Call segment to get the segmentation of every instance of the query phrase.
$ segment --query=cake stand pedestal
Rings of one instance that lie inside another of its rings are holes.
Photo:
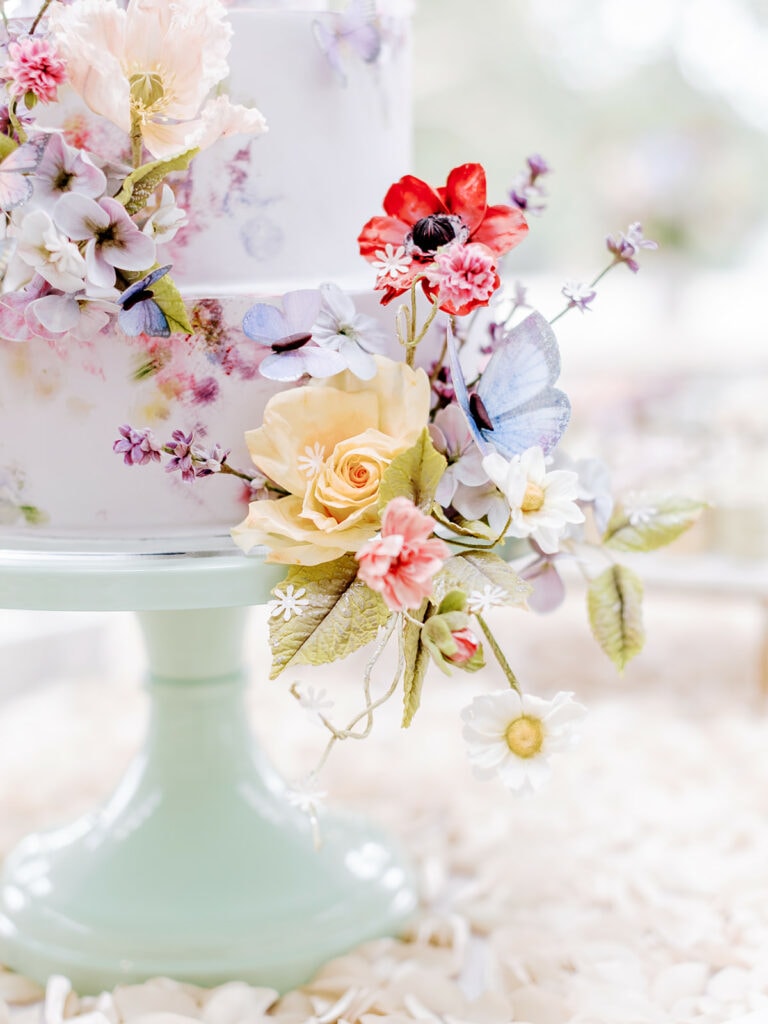
[[[244,709],[241,652],[247,605],[264,603],[282,573],[259,560],[220,550],[165,554],[145,551],[72,553],[55,549],[0,551],[0,608],[137,611],[148,652],[151,713],[146,743],[112,796],[103,805],[73,824],[25,838],[7,858],[0,880],[0,961],[41,981],[54,972],[68,975],[83,994],[160,975],[209,986],[236,978],[283,991],[304,982],[326,960],[365,940],[399,931],[415,909],[416,895],[410,871],[393,844],[365,821],[332,813],[320,817],[322,844],[317,850],[309,818],[286,799],[286,786],[253,743]]]

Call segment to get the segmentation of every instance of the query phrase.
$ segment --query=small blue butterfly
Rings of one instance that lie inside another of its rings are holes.
[[[135,282],[124,291],[117,300],[120,308],[118,315],[118,323],[126,335],[135,336],[142,334],[157,337],[169,337],[171,332],[168,320],[160,307],[154,299],[151,286],[171,270],[171,264],[152,271],[141,279]]]
[[[455,340],[449,331],[448,350],[454,392],[480,450],[485,454],[496,451],[508,458],[521,454],[530,447],[539,446],[546,454],[554,448],[569,422],[571,408],[567,394],[552,386],[560,374],[560,356],[556,338],[548,322],[535,311],[519,324],[504,332],[473,393],[469,393],[461,369]]]
[[[343,371],[348,365],[338,351],[319,346],[313,342],[313,328],[322,304],[319,290],[297,290],[283,295],[281,309],[272,304],[258,303],[245,312],[242,325],[243,332],[256,343],[272,350],[259,364],[261,375],[274,381],[293,382],[306,375],[317,378],[329,377]]]

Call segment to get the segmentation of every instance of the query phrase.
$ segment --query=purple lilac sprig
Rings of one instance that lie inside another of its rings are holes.
[[[657,242],[644,238],[641,222],[632,222],[626,232],[620,232],[616,235],[608,235],[605,240],[607,249],[612,256],[610,263],[587,285],[568,281],[561,291],[569,303],[554,317],[549,321],[552,325],[571,309],[577,308],[584,312],[596,296],[595,287],[610,270],[619,265],[626,265],[633,273],[637,273],[640,268],[637,258],[641,249],[656,250],[658,246]]]
[[[170,440],[163,445],[158,442],[150,428],[137,429],[125,423],[119,429],[120,436],[113,444],[113,452],[122,455],[126,465],[144,465],[150,462],[160,462],[163,455],[170,456],[164,468],[169,473],[178,472],[183,480],[191,482],[196,479],[218,474],[231,475],[243,480],[249,486],[256,480],[259,486],[263,486],[263,476],[257,473],[245,473],[230,466],[227,460],[231,450],[222,448],[218,443],[207,448],[202,442],[202,435],[194,430],[188,433],[178,429],[173,431]]]
[[[547,204],[547,192],[541,184],[539,179],[552,172],[545,159],[536,153],[527,157],[525,169],[515,178],[509,193],[509,198],[512,203],[527,214],[537,216],[543,213]]]

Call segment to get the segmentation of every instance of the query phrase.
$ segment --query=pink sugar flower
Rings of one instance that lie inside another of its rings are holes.
[[[463,665],[470,661],[477,654],[480,644],[476,635],[468,626],[464,628],[453,630],[451,636],[457,646],[457,650],[454,654],[446,656],[446,660],[453,664],[459,665]]]
[[[9,59],[3,71],[3,77],[8,80],[9,91],[16,97],[24,96],[31,93],[41,102],[47,103],[57,100],[57,87],[66,81],[66,65],[52,44],[45,38],[33,36],[24,36],[10,42],[8,46]]]
[[[431,594],[433,576],[438,572],[450,551],[442,540],[430,537],[433,531],[434,521],[422,512],[406,497],[398,497],[389,502],[382,517],[381,537],[368,541],[356,556],[359,562],[358,577],[372,589],[381,593],[387,606],[395,612],[419,607],[423,599]]]
[[[438,291],[439,309],[454,315],[464,315],[479,306],[486,305],[500,283],[493,252],[482,243],[471,243],[452,242],[436,252],[432,266],[426,271],[430,285]]]

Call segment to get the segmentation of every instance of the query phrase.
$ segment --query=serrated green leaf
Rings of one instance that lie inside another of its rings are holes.
[[[190,336],[194,332],[189,321],[184,301],[174,281],[166,274],[152,285],[151,289],[154,300],[166,316],[172,333],[180,332]]]
[[[435,501],[430,512],[436,520],[455,534],[481,540],[494,540],[496,535],[491,530],[488,525],[478,520],[450,519],[445,515],[441,507]]]
[[[424,678],[430,662],[429,652],[422,641],[422,630],[416,623],[406,619],[403,626],[403,648],[405,663],[403,678],[404,696],[403,694],[404,707],[402,723],[403,728],[409,727],[419,707]],[[412,617],[422,623],[428,619],[432,610],[429,601],[425,600],[417,613]]]
[[[307,602],[298,614],[292,614],[287,622],[282,614],[272,614],[269,621],[270,643],[273,657],[270,678],[276,678],[288,665],[305,664],[325,664],[345,657],[376,638],[379,628],[387,622],[391,613],[380,596],[357,578],[358,563],[353,555],[346,555],[332,562],[310,567],[292,567],[283,582],[272,591],[277,600],[292,585],[294,595]]]
[[[494,552],[482,551],[466,551],[449,558],[434,579],[433,592],[439,601],[451,590],[459,589],[469,595],[473,592],[483,593],[486,588],[499,588],[497,603],[508,605],[523,605],[533,588],[517,574],[506,561]]]
[[[610,549],[622,551],[651,551],[671,543],[695,523],[706,506],[701,502],[674,496],[666,496],[650,501],[643,515],[632,522],[630,516],[622,506],[618,505],[607,527],[603,542]]]
[[[122,188],[116,198],[126,209],[129,215],[134,215],[143,209],[151,195],[168,174],[186,170],[199,149],[195,148],[168,159],[151,161],[132,171],[126,178]]]
[[[614,565],[591,581],[587,593],[589,619],[592,631],[600,646],[621,672],[632,657],[639,653],[643,646],[645,637],[642,616],[642,603],[643,591],[642,582],[633,571],[622,565]]]
[[[412,500],[415,505],[426,513],[430,513],[437,487],[447,465],[445,457],[436,451],[426,426],[414,446],[394,458],[383,474],[379,494],[379,508],[383,509],[393,498],[404,496]]]

